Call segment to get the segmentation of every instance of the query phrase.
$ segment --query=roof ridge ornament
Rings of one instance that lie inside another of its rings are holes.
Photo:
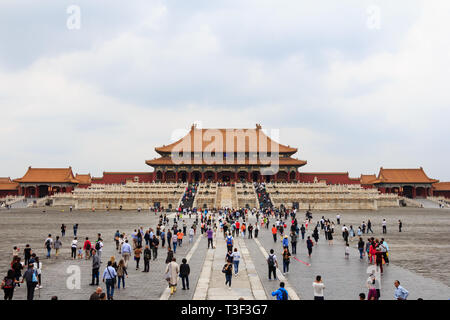
[[[256,128],[257,130],[262,129],[262,126],[260,124],[256,124]]]

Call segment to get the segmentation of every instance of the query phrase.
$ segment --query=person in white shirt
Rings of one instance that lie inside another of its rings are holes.
[[[71,248],[71,256],[74,261],[76,258],[76,252],[78,241],[77,242],[77,237],[74,237],[73,241],[72,239]]]
[[[233,255],[232,253],[234,268],[236,278],[238,274],[239,263],[240,261],[240,254],[237,248],[234,248],[234,250]]]
[[[189,231],[189,243],[192,243],[193,242],[194,234],[194,230],[192,226],[191,227]]]
[[[323,291],[325,288],[325,286],[322,280],[320,275],[319,274],[316,278],[316,282],[315,280],[312,285],[314,289],[314,300],[324,300],[324,295]]]

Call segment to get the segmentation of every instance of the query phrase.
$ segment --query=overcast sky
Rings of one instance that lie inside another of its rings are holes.
[[[279,142],[299,148],[296,158],[309,161],[300,171],[348,171],[354,178],[363,173],[378,173],[379,168],[416,168],[422,166],[430,177],[449,182],[450,134],[450,58],[450,1],[388,0],[305,1],[267,0],[138,0],[134,1],[90,0],[1,0],[0,6],[0,176],[22,177],[28,167],[72,167],[75,173],[89,173],[99,177],[105,171],[151,171],[144,161],[156,157],[155,147],[170,143],[171,139],[197,121],[204,128],[254,128],[257,122],[268,130],[279,129]]]

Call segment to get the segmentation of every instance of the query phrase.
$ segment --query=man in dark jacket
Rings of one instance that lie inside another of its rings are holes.
[[[34,298],[34,294],[35,288],[38,283],[36,270],[34,270],[34,264],[30,263],[26,272],[24,273],[23,278],[21,282],[22,282],[26,281],[27,287],[27,300],[33,300]]]
[[[91,281],[90,285],[99,285],[99,273],[100,263],[100,259],[96,253],[96,251],[94,248],[92,251],[92,263],[93,261],[92,268],[92,283]],[[94,282],[95,279],[95,284]]]
[[[189,280],[190,268],[188,264],[187,265],[187,261],[184,257],[182,260],[182,264],[180,266],[180,276],[182,280],[182,284],[183,286],[182,290],[189,290]]]
[[[157,256],[157,252],[159,244],[159,241],[157,237],[155,236],[157,235],[153,235],[152,244],[153,256],[153,260],[156,260]]]
[[[144,257],[144,268],[143,272],[149,272],[149,266],[151,258],[151,251],[149,247],[149,245],[146,245],[143,253]]]

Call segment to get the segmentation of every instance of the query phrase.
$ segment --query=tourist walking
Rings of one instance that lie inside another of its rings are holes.
[[[274,242],[278,241],[277,240],[277,229],[275,225],[275,223],[272,228],[272,233]]]
[[[232,235],[231,237],[231,233],[228,233],[227,237],[226,238],[227,251],[229,252],[231,251],[232,253],[233,249],[234,241]]]
[[[51,234],[49,234],[47,239],[45,241],[44,246],[47,250],[47,254],[46,258],[49,259],[50,259],[52,244],[53,244],[53,240]]]
[[[407,300],[408,295],[409,297],[409,292],[404,288],[400,285],[400,281],[396,280],[395,280],[394,284],[395,288],[394,297],[396,300]]]
[[[34,264],[30,263],[26,272],[24,273],[23,278],[21,282],[22,284],[25,280],[26,281],[27,289],[27,300],[33,300],[34,298],[34,293],[35,289],[38,284],[38,282],[36,270],[34,270]]]
[[[173,260],[174,254],[171,248],[166,249],[168,250],[167,255],[165,262],[167,264],[168,264]]]
[[[282,243],[282,247],[284,248],[288,248],[289,246],[289,242],[288,235],[285,235],[283,238]]]
[[[292,254],[294,254],[295,256],[296,252],[297,244],[297,240],[298,236],[297,236],[296,232],[292,231],[290,237],[291,235],[291,240]]]
[[[66,228],[66,227],[63,223],[61,226],[61,234],[63,238],[65,236]]]
[[[156,260],[157,258],[159,243],[159,241],[157,237],[155,236],[157,235],[153,235],[153,239],[151,243],[152,245],[153,256],[153,260]]]
[[[239,268],[240,257],[241,259],[240,253],[237,248],[234,248],[234,251],[232,255],[232,259],[233,263],[235,276],[239,275],[238,274]]]
[[[370,300],[379,300],[379,298],[376,286],[377,282],[377,280],[375,276],[376,275],[372,273],[367,280],[367,287],[369,291],[368,294],[367,299]]]
[[[369,233],[369,231],[373,233],[372,227],[371,229],[372,224],[370,220],[370,218],[367,223],[367,233]]]
[[[382,233],[385,234],[387,233],[387,223],[385,219],[383,219],[382,222]]]
[[[147,246],[146,244],[144,251],[143,250],[144,262],[144,270],[141,272],[149,272],[150,263],[151,257],[151,251],[148,244]]]
[[[102,281],[106,283],[107,295],[107,299],[109,300],[113,300],[115,281],[117,274],[116,270],[112,267],[112,265],[111,261],[108,261],[108,264],[103,273],[103,279]]]
[[[288,249],[288,247],[285,247],[282,255],[283,259],[283,274],[289,272],[289,268],[290,260],[291,255]]]
[[[59,236],[56,236],[56,238],[54,242],[54,246],[53,244],[55,251],[55,257],[58,258],[59,254],[59,252],[62,246],[62,242],[61,241],[59,238]]]
[[[308,235],[307,239],[306,244],[308,252],[308,256],[311,257],[313,245],[314,245],[312,241]]]
[[[122,258],[124,259],[125,265],[127,268],[128,266],[128,262],[131,255],[131,246],[128,242],[128,239],[125,239],[125,243],[123,243],[122,248],[121,255],[122,253]]]
[[[322,279],[320,275],[318,275],[317,277],[316,275],[316,279],[313,283],[314,295],[314,300],[324,300],[324,292],[325,286]]]
[[[77,235],[78,228],[78,224],[74,224],[73,227],[73,234],[75,238]]]
[[[121,259],[119,262],[117,269],[117,274],[118,282],[117,286],[119,290],[121,281],[123,285],[123,289],[125,289],[125,276],[128,278],[127,268],[126,267],[124,259]]]
[[[222,270],[222,271],[225,275],[225,280],[226,278],[225,285],[225,287],[228,283],[229,287],[228,286],[229,290],[231,288],[232,274],[232,269],[233,267],[231,262],[229,261],[227,261],[227,262],[224,266]]]
[[[271,292],[272,296],[276,296],[277,300],[288,300],[288,293],[286,289],[285,288],[285,284],[284,282],[280,282],[280,287],[278,290]]]
[[[364,252],[364,248],[365,244],[362,238],[363,237],[359,237],[358,245],[358,249],[360,254],[360,259],[363,259]]]
[[[173,258],[172,261],[167,266],[165,270],[165,278],[168,282],[168,283],[170,290],[170,295],[173,295],[176,291],[177,284],[179,273],[179,266],[176,262],[176,258]]]
[[[33,267],[36,272],[38,280],[37,288],[41,289],[43,287],[42,284],[42,262],[40,262],[39,257],[38,257],[34,254],[33,253],[34,259],[33,257],[31,261],[30,259],[30,264],[32,260],[33,261]]]
[[[14,270],[10,269],[7,273],[6,277],[3,280],[1,284],[1,289],[4,290],[4,300],[12,300],[14,292],[14,288],[16,287],[16,284],[21,283],[15,278],[15,274]]]
[[[77,237],[74,237],[73,241],[72,239],[71,248],[71,257],[74,261],[76,258],[78,242]]]
[[[21,258],[16,256],[15,256],[11,266],[11,268],[14,272],[15,278],[18,282],[22,274],[23,266],[21,262]],[[20,283],[18,285],[20,288]]]
[[[276,273],[276,268],[278,268],[278,263],[273,249],[271,249],[267,259],[268,269],[268,279],[271,280],[271,276],[273,273],[274,280],[277,280]]]
[[[85,260],[90,259],[91,255],[92,245],[88,237],[86,237],[83,247],[83,248],[85,252]]]
[[[134,259],[136,262],[136,270],[140,269],[139,268],[140,257],[142,253],[142,249],[141,245],[138,245],[134,250]]]
[[[188,263],[187,265],[187,259],[185,258],[182,259],[182,263],[180,266],[180,276],[182,280],[182,290],[189,290],[189,281],[190,267]]]
[[[100,260],[97,254],[95,249],[93,249],[92,252],[92,280],[90,284],[91,285],[98,285],[99,283],[99,274],[100,264]]]
[[[211,248],[214,249],[213,242],[213,231],[209,228],[206,232],[207,237],[208,241],[208,250],[210,247],[211,244]]]
[[[26,246],[24,250],[23,249],[24,257],[24,265],[28,265],[32,254],[32,252],[31,248],[29,244],[26,244]]]

